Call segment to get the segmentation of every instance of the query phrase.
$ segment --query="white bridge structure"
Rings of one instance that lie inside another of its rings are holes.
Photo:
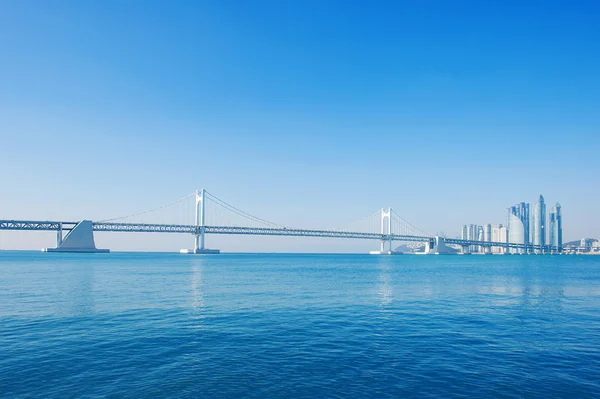
[[[424,243],[424,253],[435,254],[456,253],[447,244],[461,247],[463,253],[468,253],[471,246],[478,246],[484,249],[484,253],[491,253],[491,247],[512,248],[528,250],[541,248],[514,243],[453,239],[430,235],[420,230],[404,219],[391,208],[383,209],[344,228],[328,229],[316,229],[294,228],[271,222],[245,212],[231,205],[202,189],[168,204],[147,211],[126,216],[96,221],[87,220],[71,221],[0,220],[0,230],[56,231],[57,243],[55,248],[45,248],[46,252],[108,252],[109,249],[96,249],[93,232],[180,233],[194,235],[194,247],[190,249],[182,249],[180,253],[199,254],[217,254],[220,250],[205,248],[205,238],[207,234],[276,236],[360,239],[380,241],[380,249],[370,253],[375,254],[394,254],[393,242]]]

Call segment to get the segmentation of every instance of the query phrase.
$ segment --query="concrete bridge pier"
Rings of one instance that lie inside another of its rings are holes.
[[[57,231],[57,240],[56,247],[59,248],[62,244],[63,240],[63,236],[62,223],[58,223],[59,227]]]
[[[438,255],[443,254],[452,254],[456,253],[451,248],[447,246],[443,237],[436,236],[432,239],[426,242],[425,253]]]
[[[57,231],[57,244],[56,248],[45,248],[41,250],[44,252],[54,252],[89,253],[106,253],[110,252],[109,249],[97,249],[95,245],[93,230],[93,224],[91,220],[83,220],[78,223],[75,226],[63,239],[62,234],[62,223],[59,224],[59,228]]]
[[[468,245],[461,245],[461,251],[460,253],[464,255],[469,255],[471,254],[470,250],[470,246]]]
[[[393,251],[393,242],[391,238],[387,239],[381,240],[381,245],[380,250],[370,251],[370,254],[374,255],[389,254],[387,255],[396,254],[400,254],[398,253]],[[385,244],[388,243],[388,250],[385,250]]]

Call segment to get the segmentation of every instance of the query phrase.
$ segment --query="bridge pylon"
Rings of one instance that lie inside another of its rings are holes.
[[[196,190],[195,195],[195,221],[194,244],[194,250],[182,249],[179,253],[192,254],[217,254],[221,251],[217,249],[209,249],[205,248],[205,229],[206,231],[205,221],[206,189]]]
[[[370,254],[394,254],[393,250],[392,233],[393,235],[392,226],[392,208],[390,207],[387,211],[382,208],[381,211],[381,229],[380,231],[382,236],[381,243],[381,249],[378,251],[370,251]],[[388,241],[388,251],[385,250],[385,245]]]

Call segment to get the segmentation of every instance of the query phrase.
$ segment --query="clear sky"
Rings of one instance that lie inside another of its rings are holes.
[[[600,3],[593,1],[240,1],[43,1],[9,0],[0,5],[0,219],[101,219],[141,211],[169,202],[202,187],[245,211],[283,224],[324,228],[341,225],[389,206],[425,231],[457,235],[463,223],[505,223],[507,207],[521,201],[533,202],[541,192],[549,203],[562,202],[565,240],[600,236]],[[365,251],[377,244],[350,241],[235,237],[209,237],[209,246],[231,251]],[[96,244],[113,249],[175,250],[191,245],[191,237],[99,234]],[[53,243],[53,234],[0,232],[0,248],[39,248]]]

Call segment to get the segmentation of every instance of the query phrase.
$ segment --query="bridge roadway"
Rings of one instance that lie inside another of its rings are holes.
[[[310,237],[350,238],[359,239],[389,240],[390,235],[375,233],[351,232],[339,230],[326,230],[279,228],[249,227],[221,226],[207,226],[201,227],[192,225],[159,224],[131,223],[93,222],[93,230],[100,232],[132,232],[155,233],[185,233],[195,235],[200,234],[203,228],[205,234],[248,235],[281,236]],[[42,221],[12,220],[0,220],[0,230],[23,230],[46,231],[56,231],[61,230],[70,231],[78,222]],[[392,235],[392,239],[396,241],[404,241],[423,242],[428,241],[433,237],[402,235]]]
[[[485,241],[480,241],[468,240],[449,238],[444,238],[444,243],[449,244],[464,246],[472,246],[495,247],[512,248],[519,249],[523,249],[542,250],[543,246],[528,245],[522,244],[501,242]]]
[[[360,239],[389,240],[390,236],[376,233],[351,232],[339,230],[324,230],[279,228],[247,227],[217,226],[207,226],[201,227],[189,225],[136,224],[95,222],[93,225],[94,231],[131,232],[170,232],[181,233],[200,234],[202,227],[206,234],[247,235],[280,236],[307,237],[347,238]],[[392,239],[396,241],[406,241],[423,242],[432,239],[426,236],[392,235]]]
[[[207,226],[201,227],[192,225],[158,224],[132,223],[93,222],[93,230],[100,232],[129,232],[152,233],[182,233],[196,235],[200,234],[203,228],[205,234],[244,235],[308,237],[368,239],[383,241],[426,242],[432,242],[436,237],[423,236],[354,232],[338,230],[324,230],[277,228],[251,227],[219,226]],[[69,231],[79,222],[62,221],[0,220],[0,230]],[[479,241],[445,238],[444,243],[465,246],[504,247],[526,249],[524,244],[484,241]],[[533,246],[526,246],[530,249],[541,249]]]

